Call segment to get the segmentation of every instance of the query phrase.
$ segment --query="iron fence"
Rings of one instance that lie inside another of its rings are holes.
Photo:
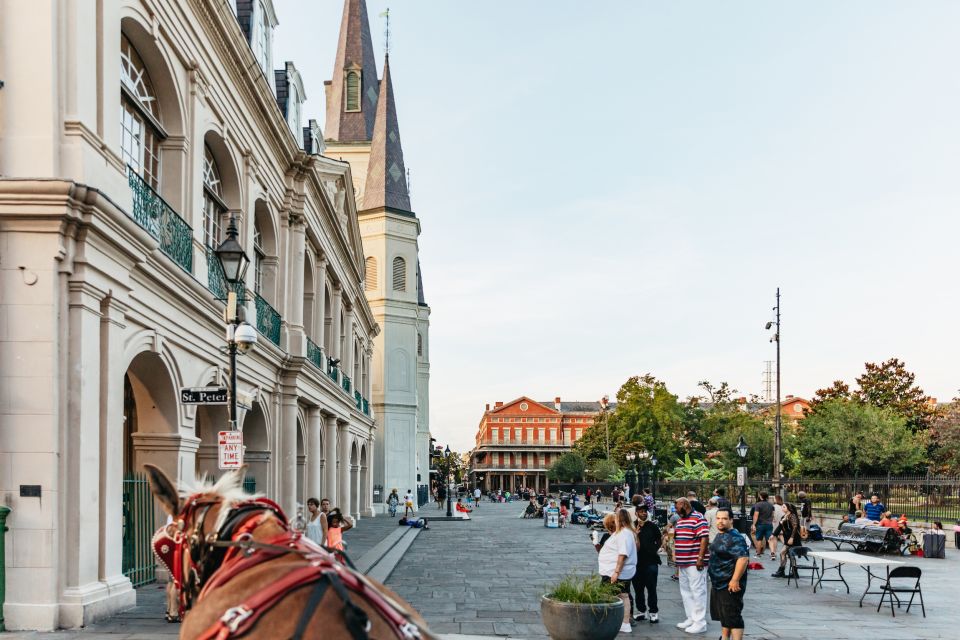
[[[129,474],[123,478],[122,507],[123,520],[122,543],[122,573],[130,579],[134,588],[150,583],[156,579],[156,565],[151,544],[151,540],[156,528],[154,516],[154,502],[148,480],[142,474]]]
[[[188,273],[192,273],[193,244],[192,229],[134,169],[128,166],[128,181],[133,197],[133,205],[130,216],[158,242],[160,250],[164,253]]]
[[[931,475],[873,476],[855,476],[839,478],[787,478],[780,481],[788,501],[796,501],[798,491],[804,491],[815,512],[840,515],[848,513],[851,497],[858,491],[863,491],[866,500],[873,493],[877,493],[882,503],[896,515],[904,514],[911,520],[927,522],[960,520],[960,477]],[[656,483],[657,498],[667,500],[684,495],[693,490],[701,500],[706,501],[718,487],[725,489],[726,497],[735,505],[739,504],[740,489],[734,480],[712,481],[681,481],[666,480]],[[749,478],[746,489],[748,505],[753,503],[755,494],[763,490],[774,495],[775,487],[772,478]]]
[[[256,324],[258,331],[269,339],[270,341],[279,346],[280,340],[281,318],[280,314],[261,296],[257,293],[254,293],[254,298],[256,310]]]

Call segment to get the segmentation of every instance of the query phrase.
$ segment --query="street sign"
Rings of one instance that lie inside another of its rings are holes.
[[[215,387],[182,387],[180,390],[180,403],[185,404],[222,405],[228,404],[228,391],[226,387],[213,386]]]
[[[741,466],[737,468],[737,486],[742,487],[746,486],[747,480],[747,466]]]
[[[243,447],[242,432],[238,431],[220,431],[218,434],[218,451],[219,467],[221,470],[230,469],[236,469],[241,467],[243,462]]]

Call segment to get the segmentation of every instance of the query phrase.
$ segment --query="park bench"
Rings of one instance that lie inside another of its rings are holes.
[[[843,523],[838,530],[832,530],[823,535],[824,539],[832,542],[839,552],[844,544],[850,545],[853,550],[858,552],[881,553],[902,553],[904,542],[903,538],[895,528],[872,525],[861,525],[850,523]]]

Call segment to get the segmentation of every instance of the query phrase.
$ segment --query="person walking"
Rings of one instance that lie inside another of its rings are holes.
[[[614,533],[604,542],[599,551],[598,562],[598,572],[601,577],[618,586],[621,598],[624,602],[624,615],[620,629],[620,633],[628,633],[632,631],[630,620],[631,609],[630,584],[636,572],[637,564],[637,553],[636,538],[630,514],[625,511],[621,510],[616,513],[616,525]]]
[[[633,620],[638,622],[647,619],[651,624],[659,623],[657,593],[658,568],[661,563],[658,551],[662,543],[662,535],[660,529],[649,517],[648,509],[642,501],[636,508],[637,556],[637,566],[635,575],[632,582],[636,612],[633,616]]]
[[[474,498],[474,504],[475,508],[480,506],[482,494],[481,490],[478,485],[474,490],[473,494]]]
[[[785,545],[781,551],[779,568],[771,577],[786,577],[785,567],[789,557],[789,550],[792,548],[802,546],[803,541],[801,537],[801,522],[799,513],[797,507],[791,503],[786,503],[786,513],[778,528],[774,531],[774,535],[781,535]]]
[[[721,622],[721,640],[741,640],[744,632],[744,622],[742,616],[743,600],[747,579],[747,567],[749,560],[749,544],[745,537],[733,528],[732,512],[729,508],[719,509],[717,516],[717,525],[719,533],[710,545],[709,575],[713,591],[711,601],[711,618]]]
[[[403,499],[404,507],[404,518],[406,519],[408,515],[415,516],[414,499],[413,494],[411,489],[408,490]]]
[[[769,500],[768,492],[760,491],[757,497],[757,501],[754,506],[752,512],[752,519],[751,532],[754,537],[755,547],[757,558],[761,557],[770,540],[773,536],[774,505]],[[771,550],[771,560],[776,560],[776,554]],[[771,549],[776,548],[770,545]]]
[[[387,500],[389,511],[390,518],[396,517],[397,508],[400,502],[400,499],[396,488],[393,488]]]
[[[722,508],[732,509],[732,505],[729,499],[725,498],[725,488],[719,487],[714,490],[714,495],[717,499],[717,505],[718,509],[724,509]]]
[[[327,521],[326,516],[320,509],[320,502],[316,497],[312,497],[307,500],[308,514],[304,536],[319,545],[323,545],[326,538]]]
[[[709,529],[707,522],[701,514],[694,510],[689,500],[685,498],[678,498],[674,504],[679,518],[674,528],[675,562],[679,571],[679,584],[686,619],[677,624],[678,628],[684,629],[687,633],[696,634],[705,632],[707,628],[706,616],[707,598],[707,576],[704,570],[709,559],[708,543]]]
[[[709,542],[712,543],[719,531],[716,522],[716,517],[719,509],[717,496],[712,496],[708,501],[706,513],[704,515],[709,527]]]

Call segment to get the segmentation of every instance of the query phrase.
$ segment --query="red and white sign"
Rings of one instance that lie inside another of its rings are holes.
[[[220,431],[218,434],[218,441],[219,467],[221,470],[230,469],[236,469],[241,467],[243,462],[243,445],[242,432],[238,431]]]

